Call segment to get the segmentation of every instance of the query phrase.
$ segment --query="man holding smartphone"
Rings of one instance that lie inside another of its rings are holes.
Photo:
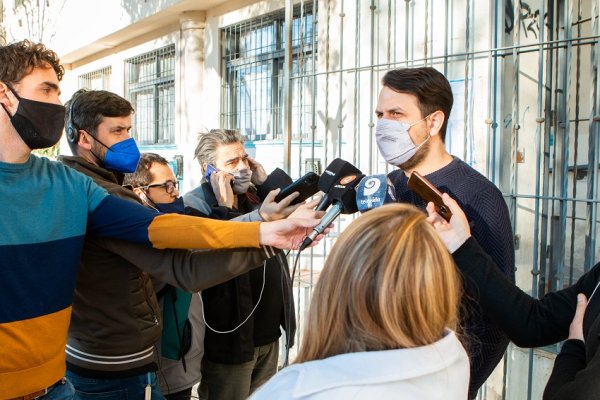
[[[406,185],[412,172],[416,171],[441,191],[455,198],[468,217],[473,235],[506,276],[514,283],[514,252],[512,230],[507,207],[501,192],[489,180],[462,161],[447,152],[444,141],[453,99],[451,88],[443,74],[430,67],[391,70],[382,78],[383,87],[380,92],[376,109],[377,118],[376,139],[380,153],[387,162],[399,168],[388,175],[394,186],[397,201],[411,203],[425,209],[426,203]],[[460,324],[465,329],[464,343],[470,355],[471,371],[469,398],[473,398],[501,359],[508,344],[508,338],[482,311],[477,303],[469,301],[468,293],[463,299],[464,309]]]
[[[205,351],[202,366],[202,377],[199,392],[199,399],[224,400],[246,399],[252,392],[276,373],[279,351],[280,326],[286,331],[287,347],[292,345],[295,332],[295,317],[290,276],[286,258],[280,254],[265,262],[264,266],[202,292],[203,314],[206,325],[204,344]],[[278,205],[273,201],[277,192],[272,192],[265,197],[260,195],[264,186],[275,187],[270,181],[277,180],[282,188],[292,181],[284,182],[273,175],[268,176],[260,164],[248,156],[243,145],[244,139],[236,130],[215,130],[201,134],[195,153],[204,175],[201,185],[184,196],[185,206],[190,206],[216,219],[227,220],[241,217],[253,221],[272,218],[263,209],[270,204]],[[297,193],[281,200],[289,205]],[[288,213],[296,207],[287,207],[284,212]]]

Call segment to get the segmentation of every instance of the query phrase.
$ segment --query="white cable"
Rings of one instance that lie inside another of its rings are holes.
[[[266,260],[263,264],[263,278],[262,287],[256,304],[253,308],[250,313],[239,325],[234,328],[230,330],[224,331],[220,331],[213,328],[209,325],[205,318],[204,305],[202,297],[201,292],[197,293],[200,299],[201,305],[202,319],[206,326],[210,330],[215,333],[222,334],[226,334],[231,333],[235,331],[245,324],[253,314],[260,303],[264,290],[265,286],[266,270]]]
[[[589,302],[592,298],[596,292],[597,290],[600,286],[600,282],[598,282],[594,290],[590,296],[588,300],[587,298],[588,304]]]

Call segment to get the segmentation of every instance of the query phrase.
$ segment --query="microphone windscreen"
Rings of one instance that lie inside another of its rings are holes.
[[[364,178],[364,174],[352,174],[340,178],[333,186],[328,193],[328,195],[334,205],[337,204],[342,206],[341,214],[349,214],[357,212],[358,210],[356,203],[356,195],[357,197],[356,189],[360,182]]]
[[[292,179],[286,172],[279,168],[276,168],[261,185],[257,187],[257,196],[263,201],[271,190],[282,189],[290,185],[293,181]]]
[[[346,161],[339,158],[336,158],[327,166],[325,170],[322,174],[319,180],[319,190],[325,193],[327,193],[338,180],[343,177],[354,174],[363,174],[360,170],[350,163]]]
[[[356,200],[356,204],[360,212],[364,212],[374,208],[382,206],[385,202],[387,189],[388,189],[387,178],[384,174],[367,176],[362,179],[357,188]]]

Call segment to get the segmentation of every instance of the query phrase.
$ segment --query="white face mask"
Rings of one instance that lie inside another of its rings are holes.
[[[234,176],[233,185],[233,192],[236,194],[242,194],[247,192],[251,182],[252,171],[248,168],[244,168],[237,171],[230,172]]]
[[[395,120],[383,119],[379,119],[377,123],[375,135],[377,144],[380,152],[384,159],[389,163],[396,166],[400,166],[412,158],[420,147],[427,143],[431,136],[429,135],[427,139],[418,146],[414,144],[408,132],[411,127],[427,118],[427,117],[412,124]]]

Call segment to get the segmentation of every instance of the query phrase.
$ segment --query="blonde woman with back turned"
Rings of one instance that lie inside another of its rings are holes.
[[[255,393],[252,399],[457,399],[467,399],[469,376],[468,356],[455,334],[460,293],[460,281],[451,257],[423,213],[411,205],[391,204],[368,212],[352,223],[340,236],[327,259],[313,295],[304,336],[295,364],[281,371]]]

